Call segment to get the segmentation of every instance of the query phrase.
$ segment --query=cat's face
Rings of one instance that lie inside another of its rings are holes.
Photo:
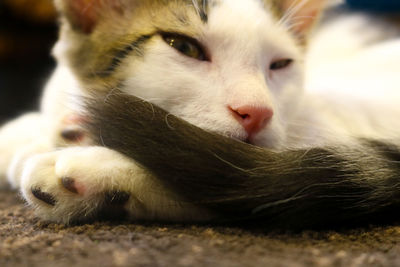
[[[287,29],[288,24],[281,21],[281,11],[288,7],[281,6],[278,10],[274,1],[245,0],[185,1],[143,1],[134,0],[123,3],[119,1],[105,0],[111,3],[113,9],[112,14],[103,15],[99,21],[85,21],[80,33],[66,31],[62,39],[81,38],[65,51],[69,57],[76,58],[71,60],[86,89],[102,87],[112,88],[118,86],[122,91],[143,98],[200,127],[261,146],[277,148],[285,143],[287,123],[291,121],[301,100],[303,79],[302,47],[294,34]]]

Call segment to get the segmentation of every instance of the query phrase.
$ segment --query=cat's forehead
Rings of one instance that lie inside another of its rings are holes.
[[[178,32],[186,33],[196,35],[204,30],[205,26],[210,29],[214,27],[219,29],[236,27],[244,30],[248,27],[258,24],[276,22],[279,20],[280,16],[278,9],[274,5],[274,0],[175,0],[171,1],[159,0],[154,0],[149,2],[143,1],[146,12],[139,12],[145,15],[147,21],[152,25],[162,30],[169,31],[174,31],[178,29]],[[133,21],[134,25],[138,21],[137,19]]]
[[[197,13],[199,14],[204,22],[208,22],[207,21],[209,14],[217,10],[221,11],[234,10],[240,11],[240,13],[251,13],[265,12],[272,15],[278,19],[281,15],[281,11],[278,7],[277,0],[189,0],[192,4]],[[184,7],[188,8],[188,5],[184,6]]]
[[[218,19],[221,18],[228,23],[229,19],[234,25],[240,26],[246,24],[258,24],[262,21],[276,21],[279,17],[278,13],[274,11],[271,4],[267,1],[263,0],[211,0],[208,10],[208,17],[211,17],[215,20],[211,20],[210,23],[215,23],[215,21],[220,24],[222,20]]]
[[[266,13],[278,18],[282,15],[276,2],[280,0],[175,0],[171,1],[161,0],[142,0],[143,6],[147,9],[153,9],[158,7],[158,11],[163,11],[165,7],[168,7],[172,13],[178,16],[182,21],[182,13],[190,13],[194,11],[199,16],[203,23],[208,23],[208,19],[211,13],[218,11],[220,15],[233,10],[240,11],[239,13],[251,15],[262,12]]]
[[[263,10],[277,17],[281,17],[281,10],[278,6],[279,0],[192,0],[193,6],[199,6],[208,11],[215,9],[222,6],[226,8],[237,7],[242,7],[246,8],[241,10],[243,12],[249,11],[249,7],[257,8],[259,10]]]

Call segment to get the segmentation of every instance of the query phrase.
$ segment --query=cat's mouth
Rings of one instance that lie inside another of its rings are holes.
[[[261,146],[261,145],[257,140],[254,135],[250,135],[244,132],[239,131],[237,132],[231,132],[229,133],[225,132],[223,133],[219,132],[219,134],[221,134],[232,139],[245,143],[255,146]]]
[[[253,141],[255,140],[251,138],[247,138],[243,140],[242,141],[242,142],[255,146],[259,146],[261,145],[257,144],[257,142]]]
[[[231,136],[231,138],[242,142],[245,143],[255,146],[260,146],[259,142],[257,142],[255,137],[254,135],[250,135],[246,133],[242,133],[244,134],[240,134]]]
[[[242,137],[244,136],[228,136],[231,138],[235,140],[237,140],[241,142],[253,145],[257,146],[255,145],[257,144],[255,144],[253,139],[252,141],[252,138],[248,136]]]
[[[276,143],[272,142],[269,142],[264,139],[257,138],[257,136],[247,135],[231,135],[227,137],[229,137],[235,140],[254,146],[258,147],[262,147],[272,149],[278,148],[277,147]]]
[[[237,141],[241,142],[255,146],[261,146],[260,142],[258,142],[256,137],[254,136],[256,135],[250,135],[243,131],[227,131],[215,130],[211,130],[211,132],[218,133],[216,134],[222,135],[231,139],[237,140]]]
[[[242,141],[246,143],[248,144],[255,145],[249,138],[248,138]]]

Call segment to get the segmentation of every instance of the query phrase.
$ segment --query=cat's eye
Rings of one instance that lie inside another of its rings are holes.
[[[293,60],[291,59],[282,59],[280,60],[279,60],[272,62],[270,66],[270,70],[278,70],[286,68],[290,66],[293,62]]]
[[[200,44],[194,39],[189,37],[176,34],[163,34],[162,36],[165,42],[172,47],[181,53],[187,56],[198,60],[205,61],[207,60],[206,54]]]

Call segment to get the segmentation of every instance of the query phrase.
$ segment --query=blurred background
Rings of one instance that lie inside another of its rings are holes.
[[[25,111],[36,108],[41,90],[46,78],[54,67],[54,63],[50,55],[50,50],[57,37],[56,13],[52,4],[52,0],[0,0],[0,123],[7,118],[13,117]]]
[[[0,123],[7,119],[37,107],[41,89],[45,83],[49,75],[54,67],[54,63],[50,55],[50,50],[57,37],[57,32],[56,13],[52,5],[52,0],[0,0]],[[346,8],[357,11],[361,10],[369,12],[384,12],[382,16],[386,18],[390,16],[395,24],[400,26],[400,0],[347,0],[347,4]],[[398,13],[399,15],[387,15],[391,13]]]

